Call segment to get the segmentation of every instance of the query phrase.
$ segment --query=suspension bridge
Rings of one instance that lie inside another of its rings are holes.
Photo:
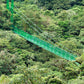
[[[43,40],[41,40],[41,39],[29,34],[29,33],[26,32],[21,29],[20,29],[13,24],[12,27],[13,27],[13,32],[17,34],[30,42],[34,44],[39,46],[40,47],[44,48],[44,49],[49,51],[49,52],[53,53],[58,56],[70,61],[75,61],[77,56],[69,52],[67,52],[67,51],[60,48],[56,46],[54,46],[54,45],[47,42]],[[18,12],[14,10],[14,7],[16,7],[14,4],[14,0],[11,0],[11,8],[9,4],[10,3],[9,0],[7,0],[7,8],[11,13],[11,17],[10,18],[12,19],[10,19],[12,23],[14,23],[14,16],[13,18],[14,13],[15,13],[20,14]],[[39,31],[43,32],[37,27],[36,26],[32,21],[31,23],[33,24],[29,26],[33,27],[31,26],[34,25],[33,29],[38,32]],[[28,17],[24,15],[25,19],[26,18]],[[25,22],[29,24],[27,21]],[[23,20],[25,21],[24,17]],[[21,14],[20,17],[22,17]],[[18,8],[17,9],[18,11]],[[14,12],[14,11],[15,11],[16,12]],[[30,20],[30,19],[29,18],[29,20]],[[34,28],[35,27],[37,28]]]

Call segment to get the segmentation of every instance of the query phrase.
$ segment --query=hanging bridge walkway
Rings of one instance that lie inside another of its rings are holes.
[[[15,27],[13,27],[14,28],[13,31],[14,33],[18,34],[18,35],[31,42],[34,44],[38,45],[39,47],[41,47],[55,54],[55,55],[59,56],[67,60],[69,60],[69,61],[75,61],[77,56],[72,54],[73,54],[66,51],[58,47],[56,47],[53,45],[32,35],[31,35],[28,33],[18,28]],[[11,12],[11,22],[13,22],[13,12],[14,10],[13,9],[14,8],[14,0],[11,0],[11,8],[9,7],[9,0],[7,0],[7,8]],[[10,9],[12,9],[10,10]],[[13,26],[14,26],[14,25]]]

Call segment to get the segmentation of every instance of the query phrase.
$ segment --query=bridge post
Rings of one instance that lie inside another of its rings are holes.
[[[13,14],[14,4],[14,0],[11,0],[11,15],[12,13],[11,17],[11,21],[13,24]]]
[[[7,5],[6,6],[9,11],[9,0],[7,0]]]

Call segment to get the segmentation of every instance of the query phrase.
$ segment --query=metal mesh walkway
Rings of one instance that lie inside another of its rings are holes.
[[[76,56],[66,51],[61,49],[61,48],[56,47],[42,40],[40,40],[40,39],[29,34],[20,29],[16,28],[15,27],[13,31],[15,31],[13,32],[19,35],[25,39],[39,46],[40,47],[44,48],[45,49],[61,57],[68,60],[73,61],[75,60]]]

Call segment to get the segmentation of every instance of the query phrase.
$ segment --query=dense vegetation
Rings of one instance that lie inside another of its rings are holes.
[[[3,2],[0,6],[0,84],[83,84],[84,82],[84,0],[37,0],[22,0],[22,2],[15,1],[14,15],[14,24],[17,25],[18,28],[22,29],[27,32],[41,39],[51,43],[55,45],[55,44],[62,48],[62,49],[66,50],[70,52],[73,51],[73,54],[77,54],[78,56],[76,60],[76,61],[81,64],[77,65],[75,62],[71,62],[61,58],[27,41],[23,38],[15,34],[11,31],[12,27],[11,28],[12,23],[10,22],[10,18],[11,14],[6,8],[6,4],[4,0],[3,1]],[[30,25],[33,25],[34,27],[36,26],[32,24],[32,22],[36,24],[37,26],[43,30],[42,32],[38,33],[39,32],[35,33],[35,32]],[[22,14],[25,14],[28,18],[25,18],[24,15]],[[21,9],[20,10],[19,12],[17,8]],[[16,10],[18,13],[15,12]],[[45,36],[45,38],[42,37]],[[51,38],[49,37],[50,35],[51,37]],[[26,23],[25,20],[27,21]]]

